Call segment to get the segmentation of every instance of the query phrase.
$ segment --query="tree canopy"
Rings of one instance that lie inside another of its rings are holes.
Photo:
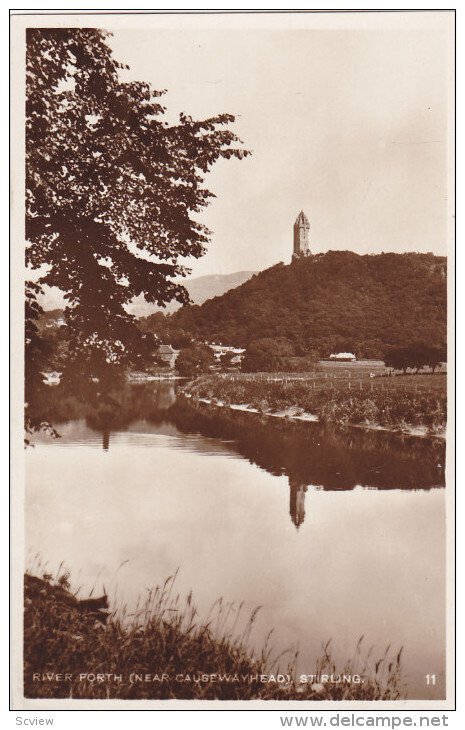
[[[246,372],[279,371],[287,369],[287,362],[295,352],[291,342],[285,338],[280,338],[261,338],[251,343],[247,350],[242,363],[242,370]]]
[[[296,356],[311,355],[314,359],[329,357],[332,352],[354,352],[358,358],[383,358],[387,350],[394,347],[405,347],[414,342],[422,342],[434,348],[444,348],[446,341],[446,323],[447,287],[445,258],[427,254],[410,253],[400,254],[359,255],[348,251],[331,251],[293,261],[290,265],[278,264],[256,275],[240,286],[199,306],[184,307],[168,318],[171,327],[190,332],[195,338],[248,348],[259,340],[284,338],[291,342]]]
[[[147,301],[162,305],[172,300],[188,302],[188,294],[182,286],[171,280],[187,273],[179,257],[201,257],[210,233],[195,217],[214,195],[204,187],[204,178],[216,159],[247,156],[235,134],[226,128],[235,118],[225,113],[199,122],[182,113],[177,124],[170,125],[162,118],[165,110],[159,100],[165,90],[154,91],[148,83],[122,80],[128,67],[113,59],[106,32],[92,28],[36,29],[27,30],[26,171],[26,263],[39,277],[38,284],[27,289],[27,354],[31,371],[39,359],[38,332],[33,323],[40,313],[37,299],[41,284],[59,287],[69,304],[65,312],[69,339],[68,364],[76,372],[96,375],[103,368],[131,364],[153,344],[153,337],[141,331],[124,306],[141,293]]]
[[[418,372],[422,368],[426,366],[431,368],[433,372],[439,366],[441,362],[445,362],[447,358],[446,347],[433,347],[425,343],[417,342],[405,347],[395,348],[391,348],[386,352],[384,360],[387,367],[406,372],[409,368],[414,369]]]
[[[190,376],[207,372],[215,362],[214,354],[211,348],[203,344],[191,345],[185,348],[181,349],[176,361],[176,368],[180,375],[185,376]]]

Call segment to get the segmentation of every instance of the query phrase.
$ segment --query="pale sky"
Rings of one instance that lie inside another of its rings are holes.
[[[289,262],[292,246],[292,224],[302,207],[311,223],[310,240],[313,253],[345,248],[359,253],[389,251],[447,252],[447,164],[448,122],[452,114],[448,101],[450,39],[444,13],[429,29],[389,28],[394,14],[379,15],[378,29],[243,29],[223,30],[191,29],[116,29],[109,41],[116,59],[129,64],[129,77],[150,82],[157,89],[168,89],[163,101],[171,121],[181,110],[197,119],[228,111],[237,116],[234,129],[253,154],[244,160],[219,161],[207,178],[206,186],[217,195],[201,218],[214,233],[206,255],[197,262],[192,261],[193,275],[263,269],[279,261]]]

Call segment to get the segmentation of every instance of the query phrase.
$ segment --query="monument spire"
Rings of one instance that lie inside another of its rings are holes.
[[[298,257],[310,255],[309,239],[310,223],[305,213],[301,210],[296,219],[294,226],[293,251],[293,259]]]

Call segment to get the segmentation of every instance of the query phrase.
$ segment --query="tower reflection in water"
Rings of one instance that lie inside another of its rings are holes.
[[[310,486],[327,491],[345,491],[360,487],[379,490],[412,490],[444,487],[445,443],[442,439],[423,439],[378,431],[344,430],[316,423],[283,422],[278,419],[266,419],[259,415],[237,412],[198,403],[194,408],[186,399],[178,398],[173,383],[164,382],[133,385],[125,384],[106,389],[99,384],[92,384],[87,391],[76,391],[70,386],[44,386],[35,403],[36,417],[51,423],[59,433],[61,445],[74,439],[72,432],[60,433],[62,424],[77,423],[81,433],[83,424],[99,436],[104,451],[112,450],[112,434],[129,431],[133,434],[168,435],[172,447],[193,450],[211,454],[220,451],[233,457],[237,455],[278,477],[287,476],[289,485],[289,516],[298,530],[305,520],[305,496]],[[35,440],[50,439],[48,435],[37,433]],[[142,443],[153,446],[153,442],[148,439]]]
[[[301,526],[305,519],[305,496],[308,486],[297,481],[289,476],[290,496],[290,514],[292,521],[297,529]]]

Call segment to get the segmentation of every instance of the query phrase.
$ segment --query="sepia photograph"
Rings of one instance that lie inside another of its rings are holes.
[[[453,400],[454,158],[454,11],[88,13],[12,14],[12,295],[14,343],[13,407],[17,415],[13,431],[13,708],[142,708],[213,707],[306,708],[454,708]]]

